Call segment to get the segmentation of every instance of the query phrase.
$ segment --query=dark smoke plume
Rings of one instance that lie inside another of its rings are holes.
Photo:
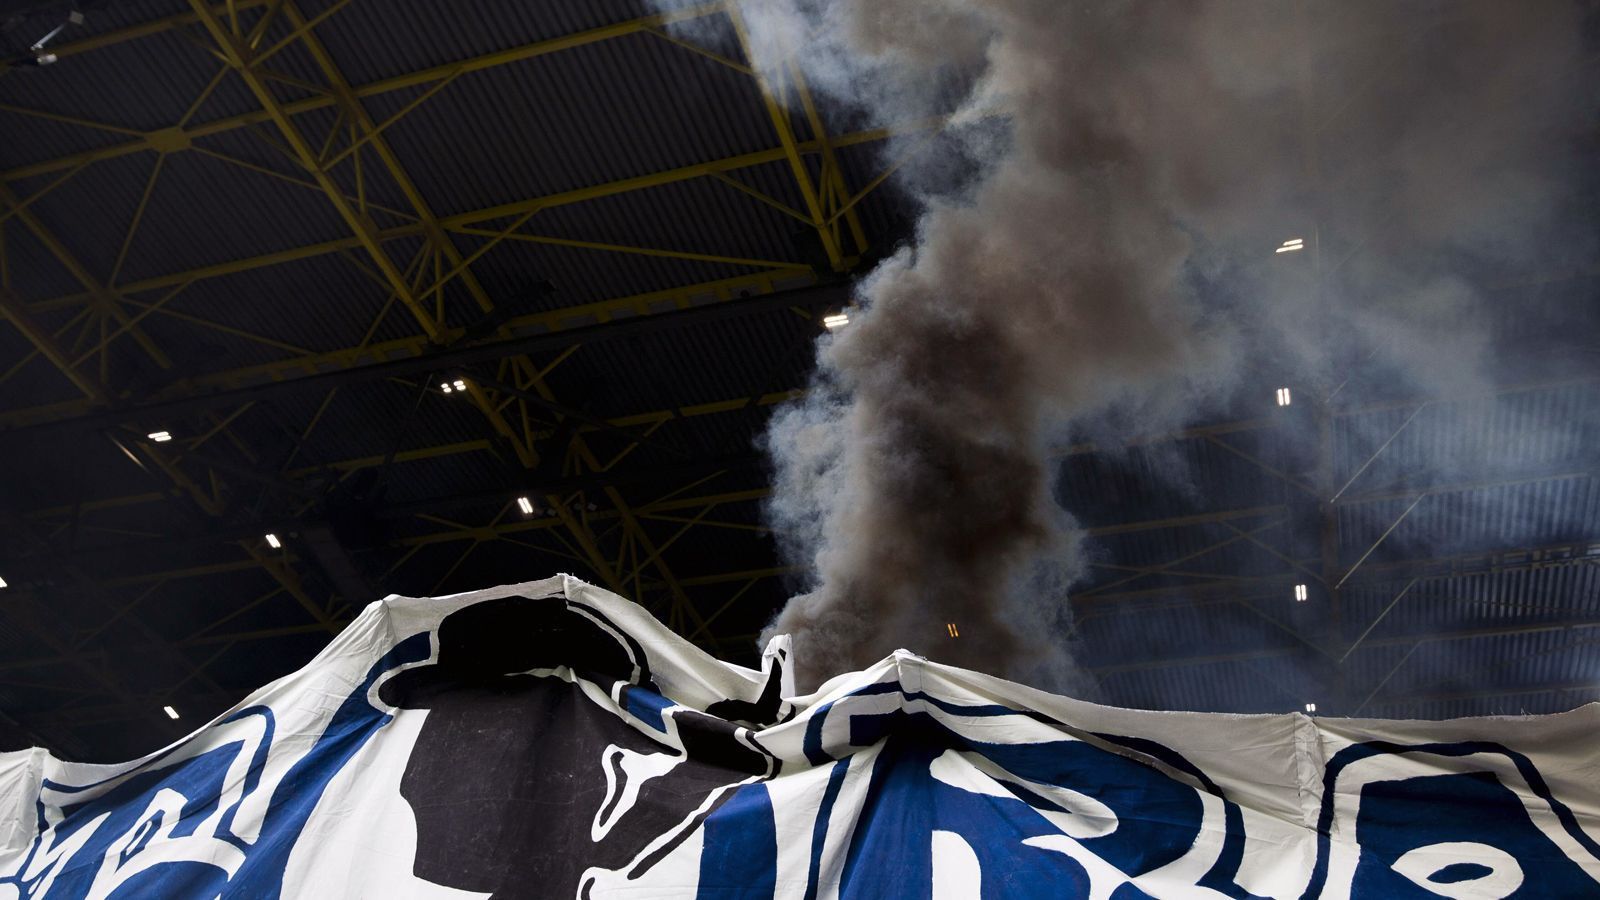
[[[1127,439],[1130,421],[1154,434],[1216,409],[1236,390],[1245,367],[1271,361],[1330,391],[1356,362],[1389,367],[1425,396],[1485,390],[1487,333],[1469,273],[1477,264],[1528,265],[1555,228],[1573,156],[1567,136],[1585,113],[1570,80],[1581,75],[1581,6],[1562,2],[1349,4],[1023,0],[752,0],[741,5],[760,67],[778,67],[791,56],[829,98],[887,124],[949,110],[947,132],[897,178],[921,211],[914,237],[864,279],[850,326],[822,339],[814,391],[774,418],[767,443],[777,472],[771,518],[815,578],[770,627],[794,635],[803,682],[866,664],[902,645],[946,661],[1058,688],[1080,688],[1060,636],[1070,631],[1066,589],[1083,573],[1073,523],[1051,496],[1051,445],[1074,435]],[[1318,150],[1334,132],[1364,177],[1346,184],[1321,184]],[[1272,249],[1295,235],[1310,243],[1288,275]],[[1324,248],[1314,229],[1333,222],[1360,240]],[[952,188],[948,171],[952,156],[975,162],[973,173]],[[889,159],[912,151],[904,136],[886,150]]]

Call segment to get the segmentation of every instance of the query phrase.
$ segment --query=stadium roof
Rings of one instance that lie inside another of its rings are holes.
[[[569,571],[643,601],[674,628],[725,657],[749,659],[756,634],[795,584],[759,514],[768,486],[756,443],[770,409],[804,389],[821,317],[848,301],[848,278],[906,238],[916,210],[894,188],[896,135],[938,135],[944,121],[873,122],[817,104],[795,68],[763,78],[749,67],[737,18],[719,1],[662,13],[641,2],[249,0],[212,4],[133,0],[92,5],[40,52],[29,47],[68,15],[66,3],[15,4],[0,43],[0,396],[0,750],[40,742],[68,757],[111,759],[149,751],[309,658],[365,602],[388,593],[436,594]],[[1316,702],[1323,713],[1426,717],[1563,709],[1600,696],[1600,491],[1595,483],[1600,409],[1591,309],[1600,275],[1592,259],[1572,271],[1509,274],[1487,285],[1524,379],[1494,394],[1421,403],[1361,374],[1335,395],[1273,404],[1274,380],[1226,417],[1128,446],[1062,446],[1061,492],[1090,533],[1094,576],[1078,593],[1080,655],[1111,704],[1274,712]],[[1328,226],[1322,239],[1359,249],[1360,237]],[[1167,489],[1177,468],[1193,489]]]

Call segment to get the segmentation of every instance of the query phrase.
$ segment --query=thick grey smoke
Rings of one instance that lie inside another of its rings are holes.
[[[1576,107],[1570,79],[1581,75],[1580,7],[1565,2],[1452,4],[1147,3],[1046,0],[752,0],[741,5],[760,66],[776,67],[792,56],[822,92],[886,124],[948,109],[953,123],[936,150],[920,154],[899,181],[922,209],[914,237],[864,280],[850,326],[822,340],[815,391],[774,418],[768,440],[777,473],[771,515],[815,580],[771,625],[795,637],[803,682],[867,663],[902,645],[944,660],[1055,687],[1078,687],[1060,636],[1070,629],[1066,591],[1082,571],[1073,524],[1051,496],[1051,444],[1073,435],[1115,439],[1172,428],[1225,402],[1249,366],[1290,367],[1323,393],[1335,388],[1352,362],[1390,367],[1426,396],[1484,389],[1487,333],[1467,269],[1528,262],[1557,222]],[[1327,133],[1338,137],[1345,184],[1322,179]],[[1290,236],[1309,242],[1295,270],[1279,265],[1273,248]],[[951,190],[949,155],[976,161],[975,173]],[[891,142],[889,157],[906,151],[910,137]],[[1319,242],[1324,226],[1346,240]]]

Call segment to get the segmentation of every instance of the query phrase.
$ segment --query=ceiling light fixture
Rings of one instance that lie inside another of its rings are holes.
[[[1281,407],[1291,405],[1291,393],[1289,388],[1285,387],[1279,387],[1276,392],[1276,397],[1277,405]]]
[[[517,503],[521,511],[525,515],[532,515],[535,510],[531,501],[527,496],[517,497]]]
[[[172,440],[172,435],[167,431],[163,430],[152,432],[147,434],[147,438],[152,441],[158,443],[164,443]]]
[[[1308,590],[1306,584],[1296,584],[1294,587],[1294,596],[1296,601],[1303,602],[1308,599]]]
[[[1275,251],[1277,253],[1295,252],[1304,248],[1304,244],[1303,239],[1295,238],[1283,242]]]
[[[835,330],[849,324],[850,319],[846,313],[841,312],[835,314],[825,315],[822,321],[824,326],[829,330]]]
[[[170,719],[176,720],[179,718],[179,714],[172,706],[168,705],[163,707],[163,710]]]
[[[264,535],[266,543],[273,549],[281,549],[282,545],[280,540],[274,533],[268,533]]]
[[[1305,706],[1305,712],[1311,714],[1316,713],[1317,709],[1317,705],[1314,703],[1306,703]]]

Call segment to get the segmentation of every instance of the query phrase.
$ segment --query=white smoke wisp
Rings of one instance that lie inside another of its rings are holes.
[[[1381,3],[1310,25],[1296,4],[1076,2],[1062,0],[751,0],[740,5],[759,67],[776,66],[791,52],[819,91],[893,123],[945,106],[956,124],[1003,120],[1004,128],[957,127],[946,138],[978,166],[962,191],[922,193],[915,236],[862,281],[850,326],[822,339],[814,391],[774,417],[767,442],[776,473],[770,516],[814,581],[781,612],[769,630],[793,634],[802,683],[869,663],[901,645],[955,663],[1059,689],[1083,689],[1061,638],[1070,628],[1066,589],[1083,574],[1078,535],[1052,495],[1051,443],[1114,412],[1152,432],[1184,423],[1231,392],[1249,360],[1270,355],[1332,385],[1349,359],[1378,357],[1429,390],[1457,390],[1479,382],[1486,338],[1474,322],[1475,294],[1452,270],[1460,255],[1514,259],[1529,252],[1537,221],[1560,187],[1543,173],[1548,125],[1566,109],[1546,88],[1568,76],[1577,45],[1572,10],[1553,4],[1539,16],[1494,3],[1453,9],[1456,45],[1494,60],[1491,67],[1448,55],[1457,84],[1431,91],[1428,72],[1439,60],[1408,46],[1410,8]],[[1380,59],[1406,88],[1404,118],[1365,127],[1378,192],[1307,199],[1303,184],[1316,161],[1285,149],[1271,118],[1306,106],[1305,85],[1320,78],[1359,84],[1382,35],[1402,36]],[[1282,280],[1240,260],[1274,246],[1287,224],[1341,217],[1380,222],[1388,240],[1340,259],[1342,289]],[[1314,37],[1324,69],[1311,79],[1304,49]],[[917,195],[915,165],[899,183]]]

